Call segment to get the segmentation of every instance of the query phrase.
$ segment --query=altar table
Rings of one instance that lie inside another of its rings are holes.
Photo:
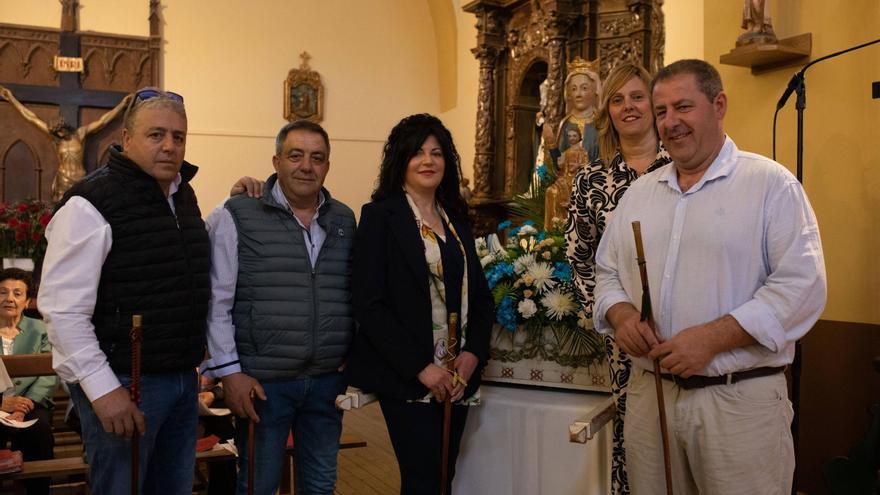
[[[611,423],[607,424],[593,439],[584,444],[570,443],[568,426],[607,398],[608,394],[592,393],[575,393],[541,389],[514,388],[484,384],[481,389],[482,405],[470,409],[453,482],[453,494],[459,495],[607,495],[610,484]]]

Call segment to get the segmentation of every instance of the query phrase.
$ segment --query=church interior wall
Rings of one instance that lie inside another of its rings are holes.
[[[877,212],[880,208],[880,149],[877,145],[880,120],[880,100],[871,100],[871,82],[880,79],[880,44],[814,65],[806,74],[807,102],[804,120],[804,184],[819,221],[828,276],[828,303],[822,319],[878,324],[880,320],[880,262],[876,255],[880,247],[880,232]],[[768,156],[772,155],[772,119],[776,104],[790,78],[802,64],[757,75],[744,68],[718,64],[719,57],[731,50],[738,33],[743,2],[736,0],[707,0],[704,19],[705,57],[719,68],[729,99],[729,109],[724,127],[740,148]],[[812,59],[874,39],[880,31],[880,4],[875,0],[856,0],[841,3],[818,0],[769,0],[775,32],[779,39],[812,32]],[[779,116],[777,134],[777,160],[794,173],[796,168],[796,115],[793,96]]]

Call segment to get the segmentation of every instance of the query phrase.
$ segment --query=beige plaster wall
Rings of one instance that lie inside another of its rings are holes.
[[[880,80],[880,44],[816,65],[806,73],[807,105],[805,116],[804,177],[806,190],[819,220],[829,281],[829,300],[823,319],[880,324],[880,265],[877,254],[880,249],[880,146],[880,100],[871,100],[871,82]],[[718,64],[720,56],[730,50],[740,32],[742,0],[705,0],[705,58],[719,68],[729,97],[730,108],[724,127],[740,148],[770,156],[772,144],[771,125],[776,103],[797,66],[753,76],[748,69]],[[779,0],[770,2],[776,34],[782,38],[810,32],[813,38],[812,59],[879,37],[880,29],[880,3],[875,0],[853,0],[846,2],[830,2],[822,0]],[[776,158],[793,172],[796,166],[796,116],[793,97],[779,117]]]

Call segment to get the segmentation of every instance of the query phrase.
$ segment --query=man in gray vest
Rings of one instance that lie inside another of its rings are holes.
[[[276,173],[267,178],[264,197],[233,196],[212,212],[207,221],[212,246],[211,297],[208,324],[208,346],[211,357],[204,365],[205,373],[222,379],[227,404],[237,416],[255,421],[255,494],[271,494],[278,488],[288,432],[293,431],[298,494],[332,494],[335,488],[338,445],[342,416],[335,408],[335,397],[346,389],[340,370],[355,328],[350,302],[351,249],[356,224],[352,210],[332,197],[322,186],[330,165],[328,135],[321,126],[304,120],[286,124],[278,133],[273,163]],[[246,492],[248,458],[246,448],[240,448],[238,494]],[[237,429],[236,445],[247,445],[247,428]]]

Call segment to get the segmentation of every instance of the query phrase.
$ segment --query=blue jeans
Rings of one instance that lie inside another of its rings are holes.
[[[298,495],[333,495],[336,481],[337,456],[342,428],[342,414],[335,406],[335,398],[346,389],[343,375],[335,372],[314,377],[304,377],[291,380],[261,383],[267,396],[267,401],[256,400],[255,409],[261,420],[255,425],[254,494],[259,495],[275,494],[280,482],[284,451],[289,433],[293,431],[295,478]],[[239,473],[237,485],[237,494],[247,494],[247,422],[241,421],[237,430],[235,442],[239,452]]]
[[[194,472],[197,413],[197,377],[194,370],[176,373],[141,375],[141,401],[140,408],[145,418],[145,434],[140,438],[139,473],[140,494],[191,495]],[[111,433],[105,432],[88,399],[78,385],[70,384],[70,394],[82,424],[82,434],[89,466],[91,493],[95,495],[111,495],[131,493],[131,441]],[[130,376],[117,374],[122,386],[128,390],[130,383]]]

